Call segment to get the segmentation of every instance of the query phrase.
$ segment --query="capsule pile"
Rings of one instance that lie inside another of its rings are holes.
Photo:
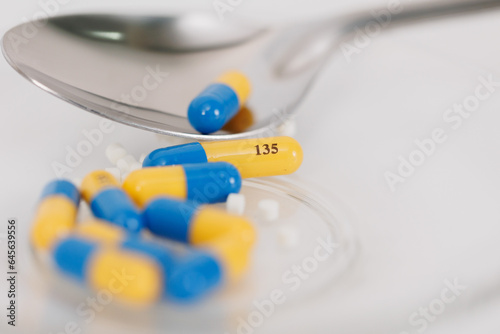
[[[54,180],[44,188],[32,228],[31,242],[36,251],[50,254],[56,267],[63,273],[97,290],[107,289],[115,294],[118,299],[135,304],[147,304],[161,300],[185,301],[198,299],[224,284],[241,278],[248,269],[256,234],[251,222],[243,216],[232,214],[209,205],[226,201],[229,195],[239,193],[243,177],[288,174],[298,169],[302,161],[302,150],[297,142],[287,136],[249,140],[241,140],[204,144],[196,143],[170,147],[154,151],[144,159],[143,168],[134,171],[127,176],[122,186],[112,174],[104,170],[93,171],[82,180],[80,190],[68,180]],[[79,223],[75,222],[81,198],[87,202],[95,218]],[[160,243],[147,237],[149,233],[172,241]],[[184,245],[180,251],[178,242]]]

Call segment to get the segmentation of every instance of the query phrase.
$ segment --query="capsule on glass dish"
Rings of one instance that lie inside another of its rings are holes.
[[[69,236],[59,241],[55,246],[53,253],[54,262],[61,271],[96,290],[106,289],[124,301],[139,304],[149,304],[158,300],[162,296],[163,282],[162,272],[159,265],[148,256],[122,249],[101,245],[97,242],[88,239],[75,236]]]
[[[97,221],[92,221],[84,224],[80,224],[75,231],[76,235],[94,240],[100,243],[112,246],[116,246],[122,249],[142,254],[148,256],[159,264],[164,278],[163,293],[166,298],[173,299],[179,301],[186,301],[197,299],[211,291],[220,285],[222,280],[222,268],[220,263],[214,256],[202,251],[187,249],[181,252],[175,252],[174,250],[156,242],[142,240],[136,237],[132,237],[121,229],[117,227]]]
[[[41,196],[31,232],[31,242],[36,249],[47,251],[52,248],[53,244],[62,236],[70,232],[76,226],[76,218],[80,197],[77,187],[70,182],[65,180],[54,180],[45,186]]]
[[[157,198],[148,204],[143,213],[146,226],[153,234],[195,246],[202,246],[213,252],[221,261],[225,270],[225,275],[230,281],[239,278],[248,266],[250,251],[255,241],[255,230],[249,221],[245,217],[229,214],[222,210],[205,206],[201,206],[192,202],[184,202],[168,198]]]
[[[294,173],[300,166],[303,159],[303,152],[299,143],[294,139],[290,137],[268,137],[270,138],[249,139],[196,143],[192,143],[164,148],[158,149],[150,153],[145,159],[143,163],[143,167],[161,166],[191,163],[199,163],[225,161],[231,163],[240,171],[242,178],[284,175]]]
[[[117,180],[108,171],[98,170],[89,174],[83,179],[81,187],[82,196],[89,205],[93,213],[96,217],[113,223],[126,229],[131,232],[137,232],[141,230],[143,226],[141,214],[127,194],[121,189]]]
[[[224,162],[214,162],[216,163],[192,164],[146,168],[131,172],[125,180],[123,184],[123,188],[139,206],[143,206],[149,201],[158,196],[167,196],[182,199],[189,199],[197,202],[206,203],[211,203],[224,202],[230,193],[238,193],[241,188],[241,177],[239,171],[231,164]]]
[[[217,131],[223,128],[225,124],[235,116],[240,108],[244,105],[251,91],[251,85],[247,76],[240,72],[236,71],[232,71],[224,74],[211,84],[197,96],[191,102],[188,109],[188,119],[192,126],[198,131],[203,134],[209,134]]]

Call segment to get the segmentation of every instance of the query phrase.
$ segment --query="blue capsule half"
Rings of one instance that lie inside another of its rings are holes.
[[[96,217],[113,223],[124,228],[133,233],[139,232],[143,227],[142,217],[140,212],[127,194],[120,188],[117,180],[109,173],[102,170],[98,170],[87,175],[82,182],[81,190],[83,197],[90,206],[93,213]]]
[[[47,184],[44,188],[41,195],[41,200],[52,196],[61,195],[66,197],[77,206],[78,206],[80,199],[80,193],[78,189],[74,184],[69,181],[65,180],[54,180]]]

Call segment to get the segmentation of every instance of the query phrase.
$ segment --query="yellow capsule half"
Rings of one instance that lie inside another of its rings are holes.
[[[90,284],[95,290],[107,289],[121,300],[138,304],[149,304],[156,301],[161,297],[162,293],[163,278],[161,272],[156,263],[146,256],[142,256],[131,252],[127,252],[121,249],[109,248],[105,248],[94,255],[87,269],[88,271],[87,276]]]
[[[248,270],[251,250],[256,238],[256,233],[254,228],[248,220],[241,216],[231,215],[221,210],[208,207],[204,207],[197,212],[191,223],[189,231],[189,238],[190,244],[197,246],[205,246],[207,250],[215,254],[223,264],[226,278],[231,281],[237,280]]]
[[[247,250],[251,248],[255,242],[256,236],[255,230],[251,223],[243,216],[229,214],[223,210],[209,207],[202,207],[195,214],[190,224],[189,233],[189,242],[193,245],[201,245],[214,242],[215,244],[220,239],[228,239],[233,240],[239,245]]]
[[[299,143],[294,139],[290,137],[271,137],[266,138],[226,141],[207,142],[201,143],[208,161],[212,162],[221,161],[225,161],[234,165],[240,172],[243,178],[285,175],[295,172],[301,166],[303,159],[303,152]]]
[[[223,74],[216,79],[216,83],[224,84],[230,87],[236,94],[238,98],[239,105],[240,107],[245,104],[251,92],[251,84],[247,76],[241,72],[237,71],[230,71]]]
[[[38,250],[47,251],[51,249],[58,239],[67,234],[76,226],[76,218],[80,197],[79,191],[76,186],[67,180],[54,180],[46,185],[43,190],[41,198],[34,220],[31,232],[31,244]]]
[[[135,203],[142,207],[150,200],[159,196],[169,196],[181,199],[186,199],[187,195],[187,185],[185,172],[182,166],[173,166],[166,168],[145,168],[131,172],[124,181],[123,188],[128,195],[133,199]]]
[[[74,203],[64,196],[54,196],[45,199],[41,202],[38,208],[32,229],[31,238],[32,243],[35,248],[46,251],[50,250],[56,241],[61,237],[69,233],[76,225],[76,220],[77,208]]]
[[[100,170],[89,173],[82,181],[81,188],[82,197],[87,203],[91,203],[94,198],[98,194],[105,189],[110,188],[115,188],[120,186],[118,182],[115,177],[108,172],[103,170]]]

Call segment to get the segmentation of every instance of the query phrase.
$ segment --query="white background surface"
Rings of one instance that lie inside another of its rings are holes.
[[[355,264],[331,292],[305,308],[273,315],[259,331],[265,333],[287,328],[290,333],[382,333],[419,332],[408,321],[409,316],[439,297],[447,279],[457,280],[468,289],[428,326],[425,333],[498,333],[500,265],[500,133],[497,129],[500,118],[500,88],[456,131],[442,121],[445,110],[475,92],[479,77],[493,75],[500,82],[500,11],[480,15],[426,23],[389,31],[377,37],[349,63],[339,52],[324,70],[300,110],[297,137],[305,150],[305,161],[297,177],[308,183],[319,184],[347,204],[357,217],[355,225],[361,249]],[[67,145],[74,148],[83,137],[80,131],[95,129],[100,119],[55,98],[32,85],[16,73],[5,61],[0,61],[1,110],[3,118],[0,124],[2,161],[0,203],[2,227],[10,216],[18,218],[20,232],[20,327],[14,330],[6,327],[2,311],[1,331],[25,333],[30,323],[40,325],[40,333],[49,333],[51,326],[44,325],[43,302],[32,297],[37,286],[26,236],[35,203],[42,185],[55,176],[50,163],[64,161]],[[343,13],[355,8],[385,3],[381,1],[293,1],[245,1],[237,10],[239,15],[271,22],[304,19],[331,12]],[[87,1],[71,0],[57,14],[106,10],[167,12],[172,8],[211,8],[211,1]],[[103,153],[107,144],[120,141],[136,156],[159,145],[155,135],[119,125],[70,176],[80,176],[92,169],[107,166]],[[413,175],[391,192],[384,178],[385,171],[396,171],[400,154],[406,158],[416,147],[413,141],[428,137],[436,127],[443,128],[448,137]],[[0,17],[0,33],[30,17],[41,9],[36,1],[4,1]],[[117,331],[126,332],[119,324],[111,324]]]

